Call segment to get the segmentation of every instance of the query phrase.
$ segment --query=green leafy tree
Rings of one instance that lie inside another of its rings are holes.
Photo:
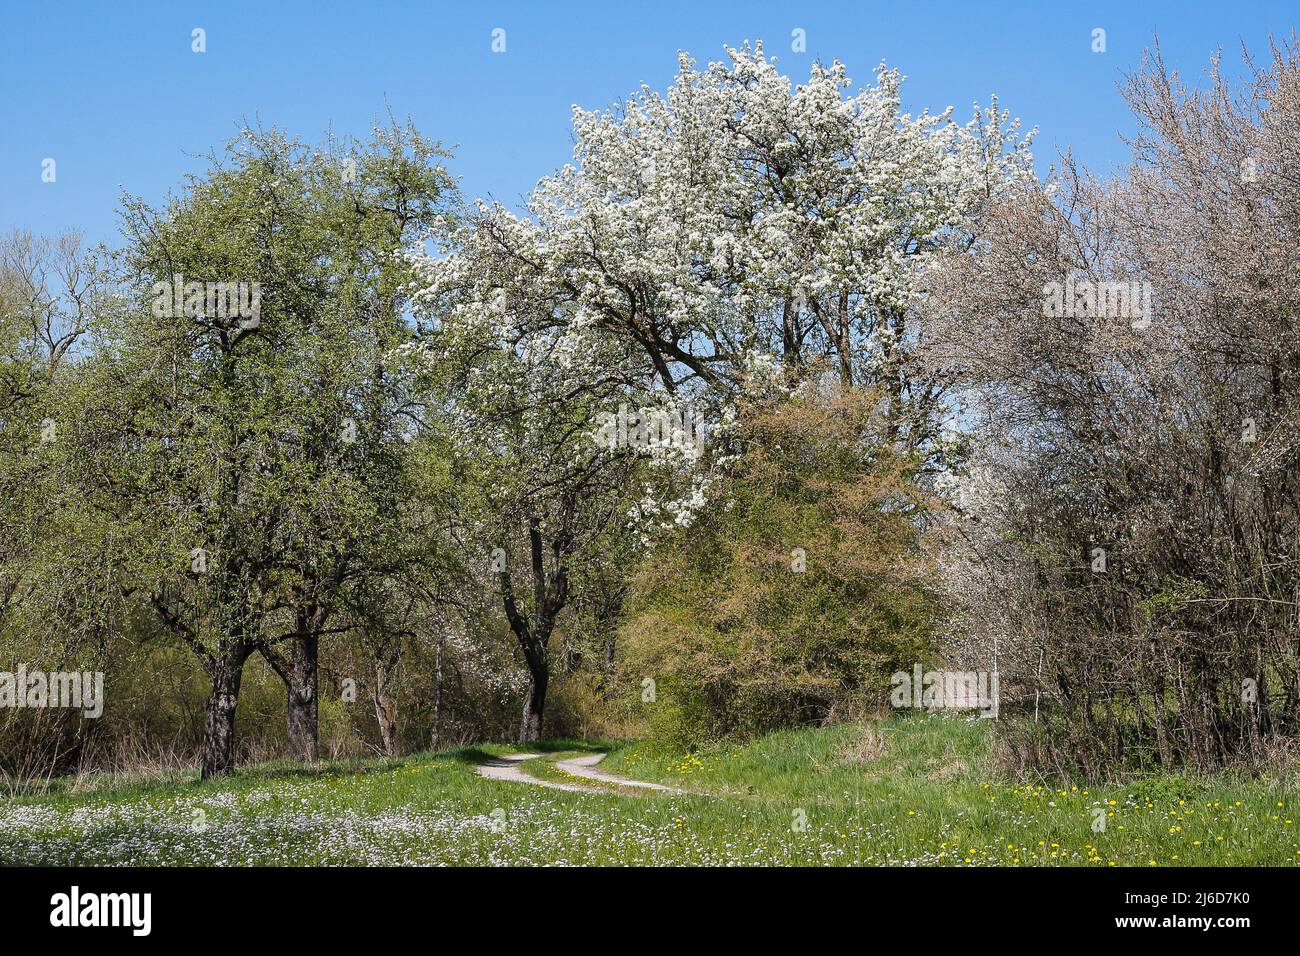
[[[431,159],[439,153],[412,130],[379,130],[370,148],[348,156],[307,149],[275,132],[245,130],[205,177],[197,177],[161,212],[129,199],[124,216],[130,245],[122,260],[127,276],[139,293],[136,308],[105,329],[66,399],[69,436],[61,465],[91,505],[110,515],[124,538],[117,588],[150,609],[158,625],[192,650],[212,682],[204,722],[202,776],[223,774],[232,768],[235,714],[245,662],[252,653],[264,653],[287,684],[294,750],[302,757],[315,756],[316,640],[339,626],[329,622],[345,588],[359,577],[387,572],[411,549],[398,547],[406,438],[396,347],[403,337],[393,236],[437,221],[436,196],[451,183]]]
[[[599,555],[609,537],[618,535],[627,519],[631,482],[641,460],[635,450],[598,442],[593,424],[600,412],[615,408],[627,391],[613,369],[616,358],[601,346],[608,341],[592,337],[581,350],[561,337],[497,338],[480,327],[451,324],[427,342],[427,354],[448,424],[457,440],[458,472],[462,481],[462,533],[481,586],[494,590],[527,666],[529,680],[518,735],[522,743],[539,740],[551,672],[551,640],[560,616],[574,596],[575,566]]]

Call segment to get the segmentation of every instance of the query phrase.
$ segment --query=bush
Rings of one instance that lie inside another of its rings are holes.
[[[928,657],[935,608],[917,539],[929,504],[915,484],[912,464],[895,453],[872,395],[853,393],[760,404],[742,413],[736,436],[738,456],[699,520],[663,541],[634,575],[622,636],[624,685],[634,692],[650,728],[659,738],[687,746],[727,737],[748,737],[782,727],[823,722],[835,707],[885,701],[890,672]]]

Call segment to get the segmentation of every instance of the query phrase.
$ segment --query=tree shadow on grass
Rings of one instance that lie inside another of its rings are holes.
[[[76,798],[93,794],[116,797],[139,797],[159,792],[216,787],[243,789],[274,781],[340,778],[388,772],[406,767],[443,761],[475,766],[504,755],[525,752],[548,754],[562,752],[612,752],[628,745],[631,741],[561,739],[542,740],[523,749],[513,744],[485,743],[436,752],[424,751],[400,757],[354,757],[306,763],[285,758],[240,766],[231,775],[201,782],[196,770],[175,770],[158,773],[117,773],[81,779],[74,777],[54,778],[25,794],[24,798]]]

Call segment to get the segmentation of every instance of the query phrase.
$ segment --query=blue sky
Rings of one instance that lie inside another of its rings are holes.
[[[662,89],[674,76],[676,50],[688,50],[700,62],[721,58],[723,45],[762,38],[791,77],[802,79],[814,58],[843,60],[856,81],[867,81],[881,59],[904,71],[909,109],[956,107],[959,118],[995,90],[1008,108],[1041,131],[1036,153],[1043,171],[1067,145],[1087,164],[1106,171],[1128,155],[1117,135],[1133,128],[1115,87],[1158,33],[1167,59],[1190,79],[1199,79],[1218,45],[1235,64],[1241,41],[1263,54],[1269,33],[1288,36],[1300,20],[1296,3],[1228,3],[1200,0],[1160,3],[798,2],[512,3],[366,2],[138,2],[48,4],[5,0],[0,17],[0,227],[21,226],[47,232],[78,225],[92,241],[116,239],[118,201],[123,188],[158,203],[249,117],[314,142],[327,130],[362,134],[389,109],[457,150],[451,165],[469,197],[490,195],[515,206],[538,178],[569,160],[571,105],[606,106],[646,83]],[[206,30],[207,53],[191,52],[191,30]],[[806,31],[807,53],[791,52],[791,31]],[[492,30],[506,30],[506,53],[491,52]],[[41,182],[42,160],[57,161],[57,181]],[[1092,53],[1092,30],[1106,30],[1106,53]]]

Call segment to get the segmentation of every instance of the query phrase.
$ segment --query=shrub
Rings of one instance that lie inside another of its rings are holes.
[[[755,405],[742,413],[735,437],[738,456],[700,518],[663,541],[634,574],[622,636],[624,685],[635,693],[650,727],[657,736],[685,746],[720,738],[753,736],[776,728],[824,721],[835,706],[886,699],[889,673],[927,656],[935,609],[917,539],[930,504],[915,485],[913,464],[896,453],[873,395],[852,392],[841,395],[814,395]]]

